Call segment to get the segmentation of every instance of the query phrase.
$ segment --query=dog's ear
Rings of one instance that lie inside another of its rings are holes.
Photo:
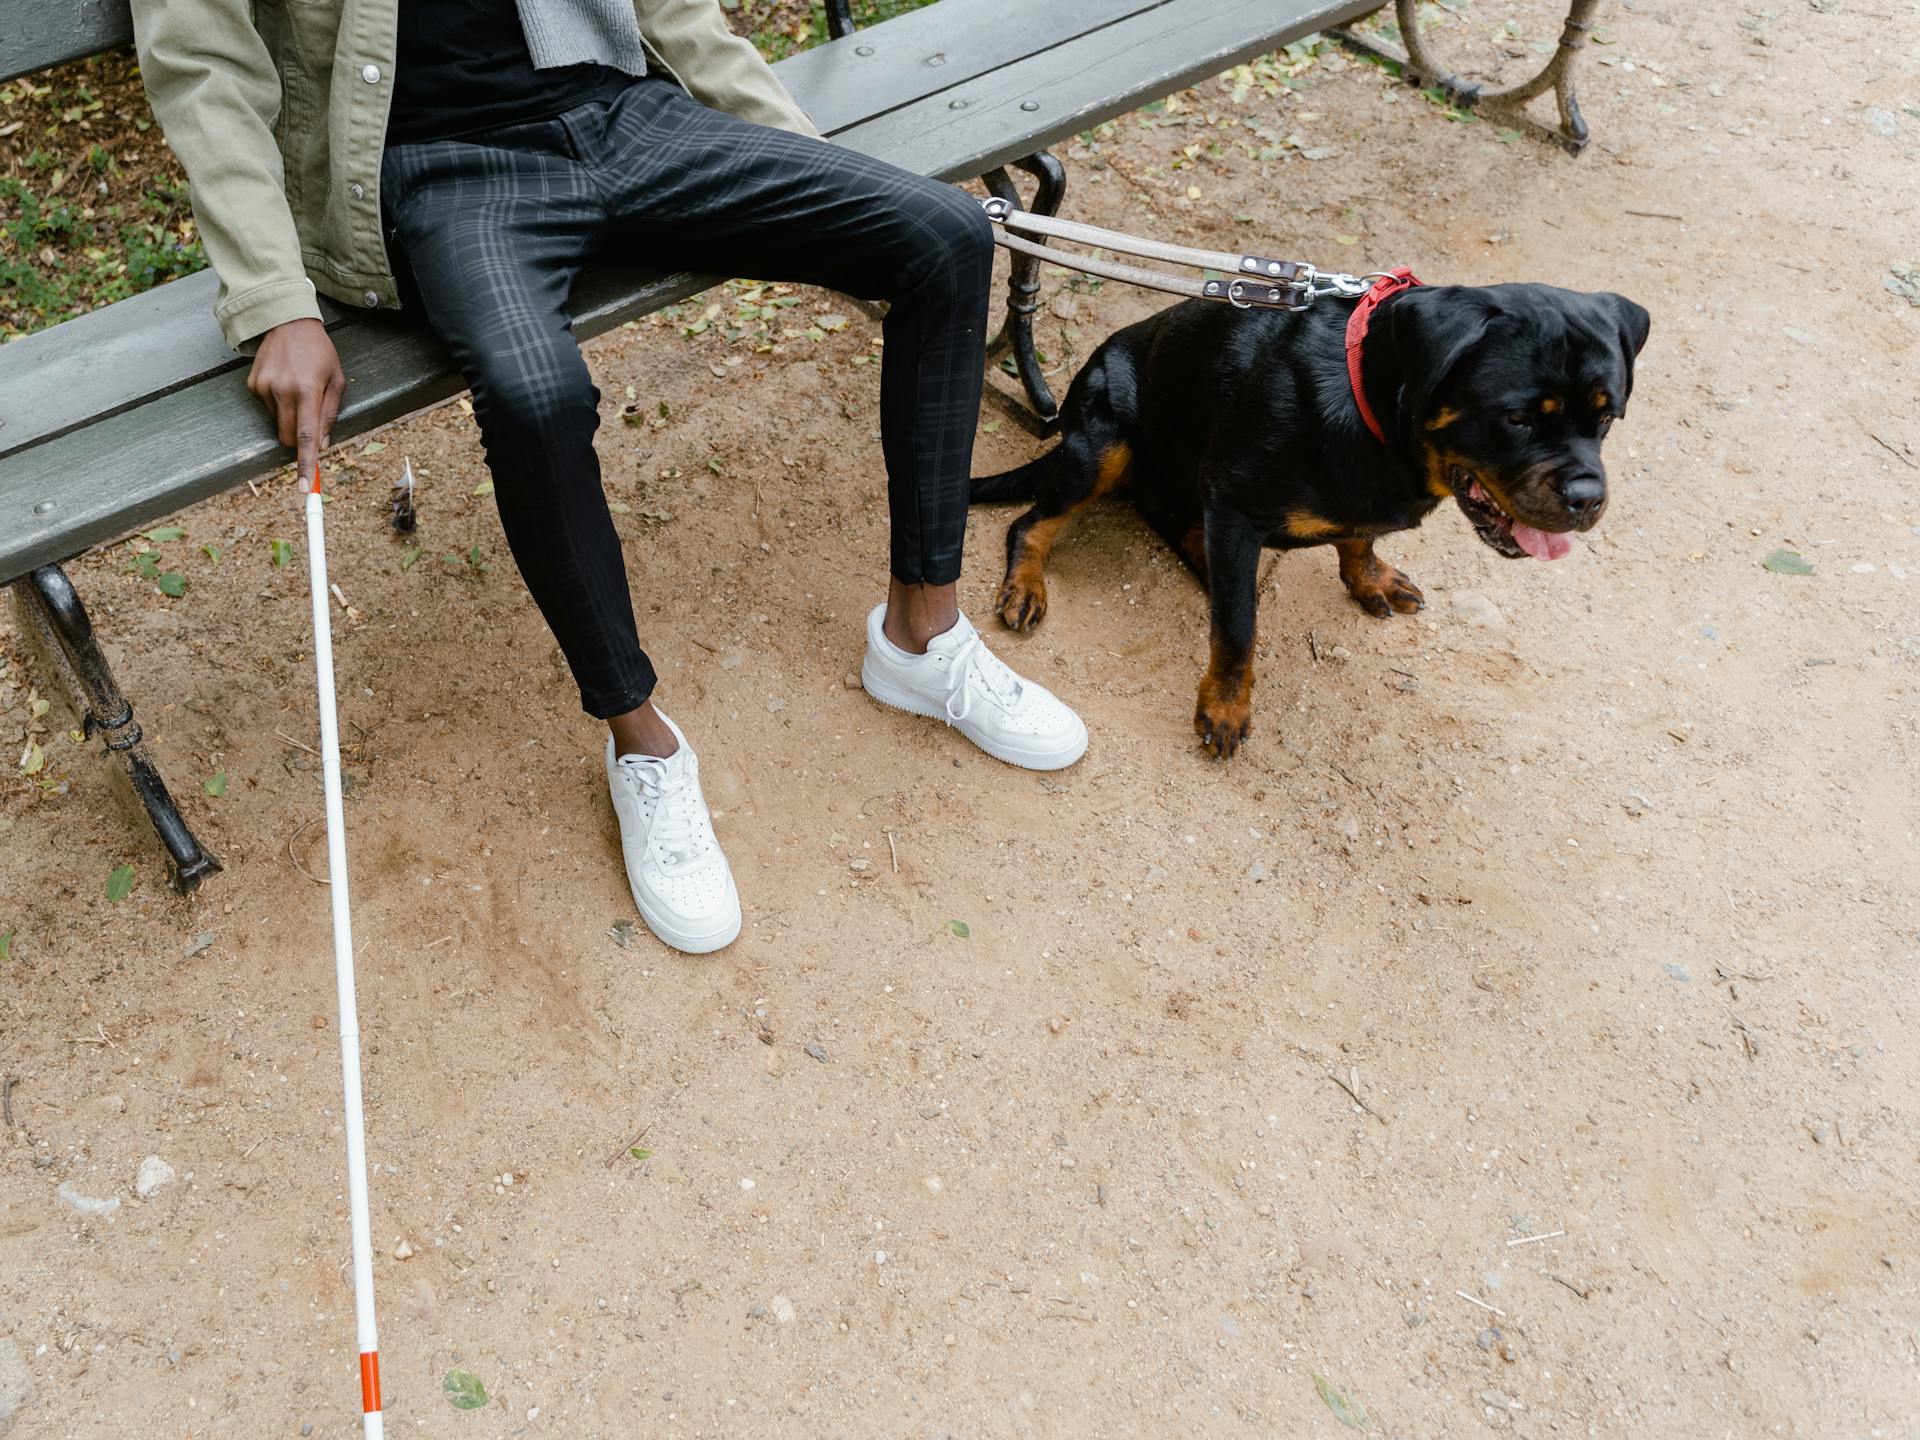
[[[1447,376],[1485,336],[1492,313],[1482,299],[1457,286],[1430,286],[1408,290],[1393,305],[1390,315],[1392,339],[1403,377],[1402,409],[1416,424],[1426,416]]]
[[[1632,391],[1635,358],[1647,341],[1650,331],[1651,316],[1647,309],[1619,294],[1608,292],[1597,296],[1604,310],[1615,326],[1624,378],[1620,399],[1623,404]]]

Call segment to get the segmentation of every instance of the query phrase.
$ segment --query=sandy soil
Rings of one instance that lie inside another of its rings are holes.
[[[1620,8],[1582,91],[1599,142],[1579,161],[1445,115],[1369,68],[1325,63],[1279,99],[1217,83],[1072,151],[1072,213],[1107,223],[1463,282],[1529,278],[1634,294],[1656,314],[1629,417],[1609,443],[1615,497],[1603,528],[1555,567],[1494,557],[1451,511],[1381,548],[1426,587],[1426,613],[1382,623],[1352,606],[1319,553],[1268,562],[1255,738],[1230,766],[1202,759],[1187,721],[1206,646],[1203,597],[1142,523],[1118,505],[1083,522],[1056,551],[1050,618],[1000,651],[1082,708],[1095,738],[1084,763],[1052,779],[1011,771],[847,688],[886,553],[868,315],[807,291],[789,314],[850,321],[759,355],[688,313],[592,345],[607,412],[603,451],[665,705],[698,740],[749,918],[730,952],[692,961],[632,935],[594,736],[503,550],[470,417],[451,405],[352,446],[331,513],[365,1030],[386,1398],[395,1432],[459,1436],[1344,1434],[1312,1376],[1363,1405],[1379,1435],[1915,1437],[1920,1405],[1920,1073],[1914,1024],[1920,432],[1912,380],[1920,311],[1882,284],[1914,251],[1920,73],[1911,0],[1810,6]],[[0,1072],[16,1078],[0,1176],[0,1329],[32,1374],[14,1436],[343,1436],[356,1428],[335,1044],[321,852],[304,571],[270,565],[268,540],[301,534],[286,481],[181,515],[186,537],[156,547],[191,585],[169,602],[113,548],[75,566],[169,776],[227,870],[190,901],[165,891],[156,846],[15,633],[1,628],[0,739],[41,743],[53,789],[10,780],[0,801]],[[1153,298],[1058,291],[1041,342],[1061,371]],[[384,529],[385,488],[407,453],[426,477],[417,564]],[[985,620],[1007,510],[976,514],[963,597]],[[990,404],[979,465],[1014,464],[1036,444]],[[439,1392],[449,1370],[479,1375],[492,1403],[461,1414]],[[179,1175],[144,1204],[132,1179],[150,1153]],[[55,1196],[62,1182],[119,1210],[83,1219]],[[1813,562],[1809,577],[1762,568],[1784,546]],[[1487,57],[1485,7],[1453,43]],[[1252,124],[1299,146],[1262,162]],[[1521,41],[1552,38],[1543,9],[1523,11]],[[120,863],[136,867],[127,900],[103,892]]]

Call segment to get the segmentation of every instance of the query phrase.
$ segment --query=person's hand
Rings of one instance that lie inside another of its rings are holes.
[[[346,383],[333,342],[319,319],[303,318],[276,325],[262,336],[247,383],[249,390],[265,404],[276,425],[281,444],[296,448],[297,472],[303,483],[310,480],[320,450],[329,444]]]

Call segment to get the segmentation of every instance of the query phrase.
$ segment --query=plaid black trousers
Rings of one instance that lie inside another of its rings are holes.
[[[892,574],[903,583],[951,584],[960,574],[972,446],[981,391],[992,250],[991,229],[976,202],[957,189],[822,141],[748,123],[700,105],[667,78],[637,79],[614,100],[590,102],[551,118],[430,143],[390,145],[383,158],[380,196],[403,293],[418,301],[469,383],[506,539],[528,588],[568,659],[588,713],[604,718],[632,710],[649,698],[657,677],[639,642],[623,561],[593,446],[599,395],[572,335],[567,299],[582,264],[607,250],[660,267],[822,285],[865,299],[889,300],[881,381],[882,450],[889,480]]]

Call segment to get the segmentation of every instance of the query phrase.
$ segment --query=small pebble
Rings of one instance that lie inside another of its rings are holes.
[[[1455,615],[1465,623],[1482,628],[1494,628],[1503,625],[1504,619],[1497,607],[1484,594],[1471,590],[1462,590],[1452,593],[1451,602]]]
[[[812,1058],[819,1062],[824,1063],[828,1061],[828,1055],[824,1048],[816,1042],[807,1042],[803,1047],[805,1053]]]
[[[392,1252],[393,1258],[399,1261],[405,1261],[411,1258],[415,1253],[413,1248],[409,1242],[403,1239],[394,1248]]]
[[[1491,1352],[1500,1338],[1499,1333],[1496,1329],[1490,1327],[1482,1330],[1477,1337],[1476,1344],[1484,1351]]]
[[[143,1200],[151,1199],[163,1187],[175,1178],[176,1173],[172,1166],[156,1155],[147,1155],[139,1165],[135,1179],[135,1193]]]
[[[791,1323],[795,1317],[795,1307],[789,1298],[783,1295],[774,1295],[770,1302],[770,1306],[777,1323],[784,1324]]]
[[[860,675],[850,672],[843,677],[842,683],[844,688],[848,690],[859,690],[863,688]]]
[[[954,1333],[948,1332],[944,1337],[944,1345],[950,1348],[957,1346],[957,1338]]]

